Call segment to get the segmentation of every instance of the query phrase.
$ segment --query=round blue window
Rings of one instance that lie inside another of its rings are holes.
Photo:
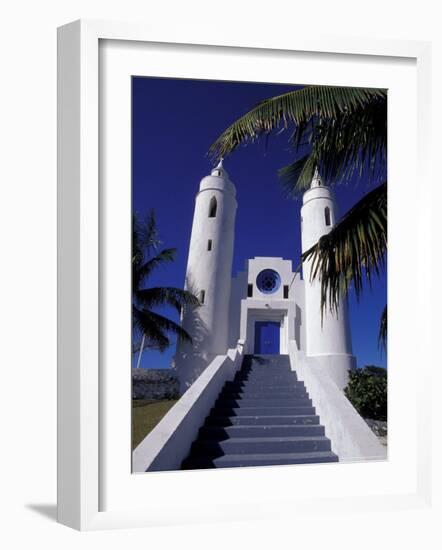
[[[279,274],[275,271],[271,269],[267,269],[260,272],[257,277],[257,286],[260,291],[266,294],[270,294],[276,292],[279,288],[281,284],[281,280]]]

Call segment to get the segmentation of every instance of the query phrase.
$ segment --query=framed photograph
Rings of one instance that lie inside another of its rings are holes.
[[[59,28],[58,63],[59,299],[58,418],[58,521],[80,530],[268,517],[285,517],[331,507],[344,515],[356,505],[364,510],[427,506],[431,495],[430,436],[426,421],[430,405],[425,389],[430,376],[431,292],[421,284],[431,263],[430,249],[419,244],[431,241],[427,210],[430,198],[428,178],[430,44],[424,43],[341,38],[286,38],[273,45],[231,37],[209,41],[203,36],[179,36],[128,24],[80,21]],[[414,270],[409,269],[409,250],[418,251]],[[422,373],[418,379],[413,370],[418,362]]]

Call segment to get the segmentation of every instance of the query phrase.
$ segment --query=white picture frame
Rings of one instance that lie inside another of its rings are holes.
[[[177,498],[173,508],[140,506],[125,493],[118,506],[104,507],[102,487],[105,477],[103,455],[107,447],[103,442],[102,417],[106,410],[101,403],[107,399],[100,384],[102,369],[100,353],[102,290],[100,216],[103,207],[100,183],[100,117],[100,41],[123,41],[127,44],[168,44],[176,47],[227,48],[231,56],[253,50],[283,57],[288,52],[302,52],[320,56],[363,56],[395,61],[408,59],[416,66],[417,102],[411,108],[417,117],[417,166],[421,180],[429,183],[420,187],[416,213],[420,242],[431,242],[430,216],[425,206],[431,203],[431,184],[428,159],[431,106],[429,94],[431,48],[429,43],[341,37],[284,36],[269,45],[264,38],[246,39],[236,36],[198,32],[188,36],[185,29],[169,34],[163,30],[134,24],[94,21],[78,21],[60,28],[58,36],[58,183],[59,187],[58,258],[59,286],[58,309],[58,521],[80,530],[159,525],[221,519],[249,519],[263,516],[288,517],[296,510],[304,513],[333,505],[336,512],[345,514],[356,505],[362,510],[409,508],[421,508],[429,505],[431,496],[430,431],[426,423],[431,405],[424,388],[429,386],[431,362],[422,360],[420,378],[416,383],[415,447],[417,455],[411,466],[415,471],[414,486],[382,493],[351,494],[351,481],[345,494],[329,492],[325,498],[312,490],[312,498],[297,499],[277,490],[270,495],[270,488],[283,472],[287,480],[291,469],[267,468],[265,478],[259,470],[244,476],[251,482],[261,476],[270,496],[258,500],[252,491],[248,498],[228,508],[207,506],[198,496],[198,491],[182,493]],[[419,329],[421,357],[431,358],[431,284],[421,284],[410,306],[414,314],[419,313],[421,321]],[[188,487],[211,486],[210,471],[155,474],[151,483],[157,487],[172,477],[174,482],[185,478]],[[427,281],[425,266],[431,266],[430,245],[419,250],[419,265],[416,275]],[[227,485],[238,482],[239,472],[223,472],[216,482]],[[346,465],[349,479],[359,473],[351,465]],[[323,470],[329,476],[337,478],[336,470]],[[141,483],[140,476],[133,476],[132,484]]]

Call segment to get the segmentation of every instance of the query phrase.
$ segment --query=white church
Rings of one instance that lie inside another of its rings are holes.
[[[353,355],[346,300],[342,298],[337,315],[326,311],[322,317],[320,281],[310,279],[311,260],[302,265],[303,277],[294,271],[291,260],[274,257],[255,257],[246,261],[244,270],[232,278],[232,272],[237,204],[235,187],[221,161],[201,182],[196,198],[185,283],[186,288],[199,297],[201,306],[184,309],[181,326],[192,336],[192,343],[178,344],[173,364],[179,379],[182,396],[156,427],[133,452],[133,471],[167,470],[328,462],[344,462],[386,459],[386,449],[346,398],[343,389],[347,383],[349,370],[356,367],[356,359]],[[333,228],[336,221],[336,206],[332,191],[325,186],[316,171],[309,189],[304,192],[301,213],[302,250],[306,251]]]
[[[259,257],[247,260],[244,271],[232,279],[232,267],[235,233],[235,221],[237,206],[235,187],[221,161],[209,176],[202,179],[196,199],[185,286],[199,296],[202,305],[196,312],[189,312],[183,317],[182,325],[194,339],[194,346],[180,351],[177,360],[177,370],[183,391],[189,387],[214,357],[236,346],[238,340],[244,344],[244,354],[289,354],[289,343],[294,343],[297,351],[322,363],[340,388],[347,384],[348,370],[357,366],[352,351],[346,303],[344,299],[337,316],[326,312],[321,320],[320,282],[310,282],[310,262],[303,264],[304,280],[293,271],[292,261],[274,257]],[[329,232],[335,223],[335,203],[331,190],[323,185],[320,176],[316,173],[308,190],[304,193],[301,214],[302,251],[306,251],[318,241],[321,236]]]

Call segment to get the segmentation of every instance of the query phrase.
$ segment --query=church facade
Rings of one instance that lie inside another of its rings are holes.
[[[201,306],[183,311],[182,325],[193,338],[193,344],[179,344],[175,358],[175,365],[183,393],[190,386],[217,355],[223,355],[240,345],[246,355],[288,355],[290,350],[295,350],[296,356],[303,360],[314,359],[316,365],[321,365],[341,390],[348,380],[348,370],[355,367],[356,360],[352,353],[351,338],[346,301],[342,300],[338,311],[335,315],[327,311],[321,314],[321,296],[320,281],[311,280],[311,261],[305,262],[302,267],[302,275],[294,271],[291,260],[274,257],[257,257],[246,260],[244,270],[232,278],[232,266],[235,237],[235,221],[237,208],[236,189],[221,161],[201,182],[196,198],[190,243],[185,286],[200,298]],[[320,176],[316,173],[308,190],[304,193],[301,211],[301,228],[302,250],[306,251],[334,227],[336,220],[336,204],[331,190],[323,185]]]
[[[357,364],[352,352],[346,302],[342,299],[338,314],[321,313],[320,282],[311,280],[311,262],[304,262],[302,276],[294,271],[291,260],[272,257],[257,257],[246,260],[244,270],[232,277],[237,202],[235,188],[221,162],[201,183],[196,197],[186,276],[186,287],[199,297],[201,305],[183,309],[182,325],[192,337],[192,343],[179,343],[173,364],[180,382],[181,398],[133,452],[133,472],[182,469],[221,468],[373,460],[385,460],[386,449],[342,392],[348,380],[348,371]],[[303,252],[307,250],[334,227],[337,209],[332,193],[316,174],[303,197],[300,228]]]

